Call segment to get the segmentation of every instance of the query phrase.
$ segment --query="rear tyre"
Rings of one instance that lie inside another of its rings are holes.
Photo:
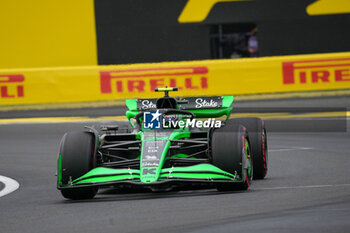
[[[62,137],[60,148],[60,155],[61,163],[58,167],[61,171],[61,176],[59,177],[58,184],[59,186],[66,185],[83,175],[95,167],[95,160],[94,156],[95,144],[94,136],[92,133],[84,132],[71,132],[66,134]],[[96,195],[97,191],[97,187],[82,187],[80,188],[70,188],[62,189],[61,193],[65,198],[77,200],[78,199],[91,199]]]
[[[254,174],[253,179],[264,179],[267,174],[268,166],[268,160],[267,139],[266,130],[265,126],[264,121],[259,118],[237,118],[235,119],[231,119],[226,122],[225,126],[231,125],[240,124],[247,128],[249,133],[249,137],[251,149],[253,160]]]
[[[219,129],[215,129],[212,134],[211,143],[211,150],[213,165],[214,165],[223,170],[232,174],[236,174],[236,179],[240,180],[240,182],[225,183],[221,183],[217,184],[217,190],[222,191],[247,190],[250,185],[253,173],[253,168],[250,154],[250,150],[248,134],[246,128],[241,125],[237,124],[232,124],[230,125],[226,125]]]

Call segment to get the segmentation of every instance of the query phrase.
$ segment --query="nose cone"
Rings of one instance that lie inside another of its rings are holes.
[[[164,135],[158,135],[156,130],[149,130],[151,131],[146,131],[144,135],[144,139],[142,143],[141,166],[141,182],[147,183],[151,183],[157,181],[160,175],[161,170],[163,165],[164,159],[167,153],[167,149],[169,145],[168,137],[164,137]]]

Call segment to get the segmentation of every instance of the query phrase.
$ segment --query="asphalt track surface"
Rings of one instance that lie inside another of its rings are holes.
[[[18,190],[0,198],[0,232],[155,232],[294,232],[350,232],[350,179],[349,175],[350,161],[350,126],[342,125],[346,130],[336,132],[331,127],[332,123],[321,132],[317,132],[317,125],[312,125],[308,132],[293,130],[296,123],[307,129],[314,119],[302,120],[277,121],[272,120],[268,122],[269,171],[266,179],[255,181],[247,192],[231,192],[227,193],[210,190],[152,193],[125,193],[113,189],[101,190],[95,199],[86,201],[69,201],[64,199],[56,189],[56,163],[59,139],[67,131],[81,130],[84,125],[92,125],[93,123],[30,124],[0,125],[0,174],[17,180],[21,185]],[[332,102],[338,107],[350,107],[349,98],[336,98],[314,99],[298,101],[294,100],[251,102],[243,103],[248,105],[289,106],[295,104],[304,107],[315,107],[318,103],[325,107],[333,107]],[[282,126],[292,128],[288,132],[274,130]],[[345,123],[333,118],[327,118],[325,122]],[[86,115],[78,110],[73,114]],[[95,114],[97,109],[89,110]],[[21,117],[18,112],[14,117]],[[8,117],[14,113],[8,113]],[[101,115],[106,115],[104,111]]]

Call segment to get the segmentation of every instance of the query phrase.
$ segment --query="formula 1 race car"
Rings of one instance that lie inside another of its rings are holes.
[[[94,127],[87,127],[86,131],[66,133],[61,140],[58,158],[57,187],[65,198],[72,199],[84,199],[93,198],[100,187],[112,186],[116,188],[135,188],[140,187],[156,191],[160,191],[202,188],[216,188],[220,191],[245,190],[249,188],[252,179],[263,179],[267,172],[267,140],[264,122],[258,118],[243,118],[229,119],[232,110],[233,96],[177,98],[169,97],[169,91],[177,91],[177,88],[166,88],[156,88],[156,91],[165,93],[164,97],[156,99],[129,99],[125,101],[128,108],[126,115],[131,127],[126,132],[121,132],[117,125],[100,126],[100,130]],[[214,119],[222,117],[222,120]]]

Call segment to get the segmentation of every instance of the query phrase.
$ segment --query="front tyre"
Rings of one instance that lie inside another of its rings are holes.
[[[235,118],[227,121],[225,125],[227,126],[232,125],[240,124],[247,128],[249,135],[251,150],[253,159],[254,167],[254,179],[264,179],[267,174],[268,166],[268,158],[267,139],[266,128],[263,120],[259,118]]]
[[[76,179],[85,174],[89,171],[95,167],[95,160],[94,156],[95,144],[95,137],[92,133],[86,132],[71,132],[64,135],[61,141],[59,156],[58,167],[58,186],[60,187],[69,184]],[[97,191],[97,187],[81,187],[77,188],[75,187],[73,188],[65,188],[61,190],[61,193],[65,198],[77,200],[78,199],[91,199],[96,195]]]
[[[236,174],[235,178],[237,182],[223,183],[218,183],[216,188],[220,191],[247,190],[250,186],[253,174],[253,166],[249,142],[248,133],[245,127],[239,124],[234,124],[230,125],[227,125],[219,129],[215,129],[212,134],[211,143],[211,149],[213,164],[214,165],[223,170],[232,174]]]

